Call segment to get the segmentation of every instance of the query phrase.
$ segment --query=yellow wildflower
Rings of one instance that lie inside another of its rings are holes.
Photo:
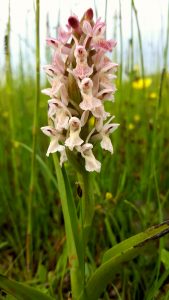
[[[140,120],[140,115],[136,114],[135,114],[133,118],[135,122],[139,122]]]
[[[9,116],[9,112],[8,111],[4,111],[2,114],[2,115],[4,118],[8,118]]]
[[[114,197],[113,196],[111,192],[106,192],[105,198],[107,199],[105,200],[110,200]]]
[[[152,92],[149,94],[149,98],[153,100],[156,100],[158,96],[157,97],[157,93],[153,92]]]
[[[129,123],[128,128],[129,130],[133,130],[135,127],[135,125],[133,123]]]
[[[138,79],[133,81],[132,86],[134,89],[141,89],[150,87],[150,86],[152,83],[152,79],[147,77],[148,78],[143,79],[143,78]]]

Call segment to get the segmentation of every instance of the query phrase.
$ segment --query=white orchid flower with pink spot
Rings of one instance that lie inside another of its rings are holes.
[[[47,151],[46,156],[49,156],[50,153],[61,152],[65,148],[64,146],[59,144],[60,143],[58,142],[63,140],[63,137],[61,133],[59,132],[54,128],[50,126],[44,126],[46,127],[41,127],[42,132],[51,138],[51,142],[50,143]]]
[[[93,145],[91,143],[87,143],[83,145],[80,150],[82,157],[84,157],[85,161],[85,167],[87,171],[91,172],[96,171],[96,172],[100,172],[101,167],[101,163],[96,159],[92,151]]]
[[[81,130],[81,124],[80,120],[76,117],[72,117],[69,122],[69,129],[70,127],[69,137],[66,139],[65,144],[71,151],[75,148],[73,147],[80,146],[83,142],[83,141],[80,137],[79,135]]]

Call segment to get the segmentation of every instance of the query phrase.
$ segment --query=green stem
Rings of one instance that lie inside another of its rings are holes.
[[[122,83],[123,67],[123,41],[122,26],[122,15],[121,4],[121,0],[119,0],[119,17],[120,25],[119,24],[120,31],[120,77],[119,75],[120,79],[119,79],[120,81],[120,88],[121,90]]]
[[[169,1],[168,3],[168,19],[167,17],[168,21],[167,30],[166,40],[166,44],[164,50],[164,69],[167,70],[167,62],[168,56],[169,42]]]
[[[81,239],[81,235],[79,230],[79,226],[77,218],[76,209],[69,182],[65,170],[62,171],[56,153],[53,156],[54,163],[58,184],[58,188],[61,200],[62,208],[64,219],[66,235],[68,249],[68,253],[70,272],[71,284],[73,299],[76,300],[84,289],[84,258]]]
[[[38,117],[38,113],[40,94],[40,36],[39,31],[40,31],[39,27],[40,11],[39,6],[40,8],[40,0],[36,0],[36,95],[34,105],[34,112],[33,129],[33,133],[32,131],[33,137],[32,148],[31,167],[30,184],[29,188],[28,203],[28,220],[27,227],[26,248],[26,255],[27,269],[29,275],[31,271],[32,255],[32,204],[34,192],[36,177],[36,153],[37,137]]]
[[[83,192],[82,203],[82,219],[83,227],[84,241],[84,245],[86,245],[88,241],[91,228],[94,214],[94,206],[95,208],[93,189],[94,189],[93,184],[94,186],[93,178],[92,174],[84,170],[84,171],[80,177],[81,178],[82,194]]]
[[[143,50],[142,42],[141,33],[140,27],[139,23],[137,10],[135,5],[134,0],[132,0],[132,5],[135,15],[137,27],[138,32],[138,36],[140,51],[141,68],[142,72],[143,84],[144,82],[145,76],[144,65]]]
[[[9,0],[8,17],[7,28],[5,38],[5,56],[6,78],[6,99],[8,104],[9,116],[9,123],[11,142],[11,156],[13,173],[14,183],[14,193],[13,197],[16,197],[17,200],[20,208],[19,213],[23,211],[22,208],[22,203],[20,193],[19,180],[18,176],[17,161],[17,156],[16,149],[14,145],[15,137],[16,136],[15,132],[14,111],[14,107],[12,95],[12,87],[13,83],[12,72],[11,62],[10,39],[11,27],[10,6],[10,0]],[[19,247],[19,252],[21,252],[23,248],[19,234],[18,229],[18,228],[15,223],[13,220],[15,234],[16,240]],[[22,263],[24,266],[24,262],[22,259]],[[21,215],[21,220],[23,220],[23,218]],[[12,221],[13,217],[11,213]],[[8,202],[7,205],[9,206]]]

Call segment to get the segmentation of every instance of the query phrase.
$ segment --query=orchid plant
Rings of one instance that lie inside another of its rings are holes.
[[[119,265],[130,260],[141,253],[147,243],[160,237],[169,232],[169,221],[153,227],[114,246],[104,253],[101,265],[94,268],[89,274],[86,269],[86,251],[91,232],[95,206],[94,197],[94,182],[93,173],[101,171],[101,162],[97,159],[95,150],[97,145],[113,154],[113,147],[110,136],[120,124],[111,122],[115,117],[105,110],[105,101],[114,101],[114,96],[116,89],[114,81],[116,77],[117,64],[112,62],[105,53],[112,51],[116,45],[115,41],[105,39],[105,23],[99,18],[94,22],[92,9],[88,9],[80,21],[76,15],[69,17],[66,31],[58,28],[58,38],[47,38],[47,44],[54,49],[52,64],[43,66],[50,83],[51,87],[43,90],[43,93],[49,96],[48,105],[48,116],[49,124],[41,129],[43,133],[50,137],[50,143],[46,155],[54,154],[53,156],[64,219],[66,236],[66,252],[69,263],[68,267],[70,272],[71,286],[71,294],[69,299],[78,300],[98,300],[100,296],[105,290],[114,273],[118,271]],[[0,274],[0,288],[13,295],[19,300],[53,300],[57,298],[46,295],[32,288],[10,280]],[[67,160],[72,165],[77,175],[81,190],[78,208],[74,200],[73,193],[64,164]]]

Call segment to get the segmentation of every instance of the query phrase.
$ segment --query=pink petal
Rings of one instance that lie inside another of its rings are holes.
[[[91,26],[89,22],[85,20],[83,23],[83,28],[82,28],[84,33],[88,36],[92,37],[93,33],[92,27]]]
[[[58,39],[62,44],[66,44],[69,39],[71,35],[71,32],[68,32],[64,30],[60,27],[59,26],[58,33]]]
[[[63,74],[65,70],[65,65],[60,54],[56,52],[55,53],[53,59],[53,64],[56,69],[61,73]]]
[[[101,49],[105,51],[107,51],[111,52],[114,47],[115,47],[117,43],[116,42],[112,40],[108,40],[108,41],[104,39],[99,39],[99,40],[92,42],[92,43],[96,50]]]
[[[60,43],[58,39],[52,38],[48,38],[46,39],[47,45],[51,46],[55,48],[58,48]]]
[[[99,35],[103,35],[104,34],[106,25],[105,22],[100,21],[101,19],[102,18],[98,18],[96,21],[96,22],[93,28],[93,35],[95,36]]]
[[[88,20],[92,20],[93,18],[93,10],[94,9],[90,8],[85,12],[85,18]]]
[[[81,79],[86,78],[84,77],[89,77],[93,72],[93,67],[94,66],[90,67],[87,65],[77,65],[75,69],[73,69],[73,72],[75,76]]]

